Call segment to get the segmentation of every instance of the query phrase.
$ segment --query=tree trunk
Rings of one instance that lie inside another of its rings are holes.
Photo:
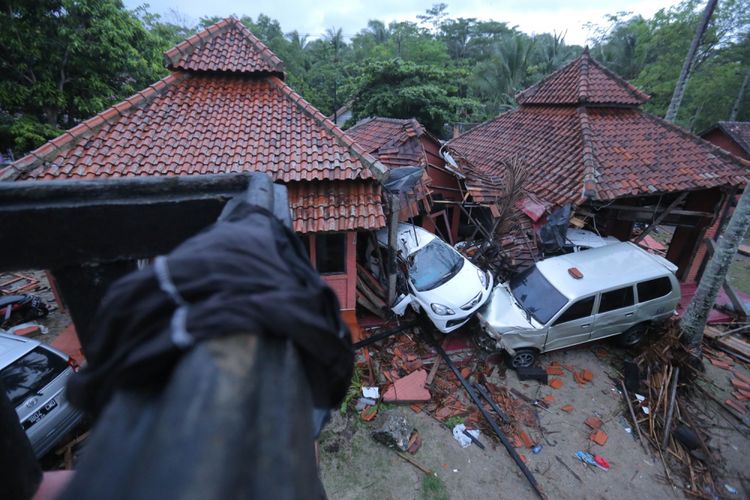
[[[683,334],[683,340],[694,354],[699,354],[704,330],[708,315],[724,282],[729,267],[737,252],[738,247],[750,226],[750,183],[745,188],[725,231],[719,239],[717,248],[707,265],[694,296],[683,316],[680,324]]]
[[[678,112],[695,58],[696,53],[702,38],[707,28],[714,10],[717,4],[718,0],[709,0],[705,8],[702,19],[697,28],[696,32],[685,60],[670,103],[665,119],[670,122],[674,122],[677,116]]]
[[[746,73],[735,101],[729,117],[729,121],[736,121],[738,113],[742,103],[745,94],[750,83],[750,66]]]

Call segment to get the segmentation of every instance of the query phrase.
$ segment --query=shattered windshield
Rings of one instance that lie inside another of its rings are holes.
[[[513,295],[523,310],[529,314],[539,323],[546,324],[568,301],[539,271],[535,265],[517,276],[510,281],[510,287]]]
[[[464,264],[464,260],[461,256],[442,241],[435,239],[409,257],[409,278],[417,291],[427,291],[438,287],[454,277],[462,268]]]

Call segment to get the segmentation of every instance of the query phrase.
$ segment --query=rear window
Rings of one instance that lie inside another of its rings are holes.
[[[18,359],[0,371],[0,378],[5,386],[7,395],[13,405],[17,406],[31,396],[39,392],[68,367],[67,362],[61,357],[41,347],[38,347]]]
[[[611,311],[625,307],[632,306],[634,302],[633,286],[629,286],[624,288],[619,289],[603,293],[601,297],[599,312],[600,313]]]
[[[672,291],[672,285],[670,279],[666,277],[665,277],[643,282],[637,284],[639,302],[644,302],[665,296]]]

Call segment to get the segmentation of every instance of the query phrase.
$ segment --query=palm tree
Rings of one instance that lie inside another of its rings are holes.
[[[689,50],[685,60],[678,80],[668,109],[665,118],[667,121],[674,122],[684,95],[684,93],[700,42],[707,28],[718,0],[709,0],[704,10],[703,16],[697,28]]]
[[[693,355],[700,359],[702,338],[708,315],[715,302],[718,292],[724,281],[730,265],[736,254],[740,243],[750,226],[750,183],[745,188],[725,231],[718,242],[718,247],[707,265],[694,296],[683,316],[680,324],[683,334],[683,340]]]

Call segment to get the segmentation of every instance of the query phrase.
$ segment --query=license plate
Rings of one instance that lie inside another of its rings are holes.
[[[57,407],[57,403],[55,399],[53,399],[48,402],[41,408],[25,420],[22,425],[25,431],[27,430]]]

